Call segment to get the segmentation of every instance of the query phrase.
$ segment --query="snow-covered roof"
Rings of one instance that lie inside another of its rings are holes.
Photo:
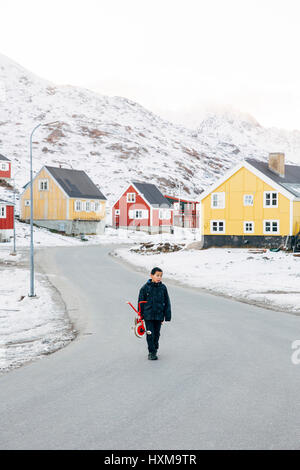
[[[2,199],[0,199],[0,204],[4,204],[12,206],[15,205],[13,203]]]

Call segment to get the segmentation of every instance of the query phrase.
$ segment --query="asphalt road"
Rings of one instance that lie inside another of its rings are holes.
[[[138,290],[148,277],[127,267],[108,256],[109,247],[84,246],[65,248],[53,248],[40,251],[37,257],[39,262],[49,274],[50,280],[60,289],[80,333],[76,340],[60,351],[0,377],[0,449],[274,449],[300,449],[300,365],[292,365],[292,341],[300,338],[300,317],[272,311],[179,287],[166,281],[173,308],[173,322],[162,325],[159,360],[147,361],[146,341],[137,339],[130,329],[134,313],[125,302],[129,300],[136,302]]]

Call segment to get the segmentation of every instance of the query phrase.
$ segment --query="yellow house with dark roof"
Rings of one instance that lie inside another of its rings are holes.
[[[201,206],[201,228],[203,248],[211,246],[263,246],[276,247],[290,242],[300,229],[300,166],[285,164],[283,153],[270,153],[268,162],[264,162],[253,159],[247,159],[236,166],[201,194],[200,200]]]
[[[41,226],[69,234],[87,234],[104,233],[105,226],[106,206],[106,198],[84,171],[46,166],[45,165],[33,179],[33,219],[35,224]],[[20,199],[20,220],[29,222],[30,218],[30,182],[25,187]]]

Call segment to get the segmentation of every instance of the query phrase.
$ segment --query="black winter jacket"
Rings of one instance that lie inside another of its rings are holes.
[[[145,320],[171,321],[171,305],[168,293],[167,288],[162,282],[155,283],[150,279],[144,284],[139,293],[138,302],[143,301],[147,301],[147,303],[141,305],[141,311],[142,315]]]

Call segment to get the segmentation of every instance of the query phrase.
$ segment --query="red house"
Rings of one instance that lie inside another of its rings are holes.
[[[11,203],[0,199],[0,242],[4,242],[9,241],[11,236],[13,236],[14,222],[14,205]]]
[[[122,228],[146,231],[152,234],[166,232],[170,232],[173,224],[173,213],[171,205],[155,185],[149,183],[131,182],[125,191],[121,195],[112,207],[112,225],[116,228]]]
[[[174,226],[189,228],[200,228],[200,205],[198,201],[179,198],[174,196],[164,195],[165,198],[172,204],[173,212]]]
[[[9,159],[0,154],[0,179],[10,179],[11,177],[11,163]]]

